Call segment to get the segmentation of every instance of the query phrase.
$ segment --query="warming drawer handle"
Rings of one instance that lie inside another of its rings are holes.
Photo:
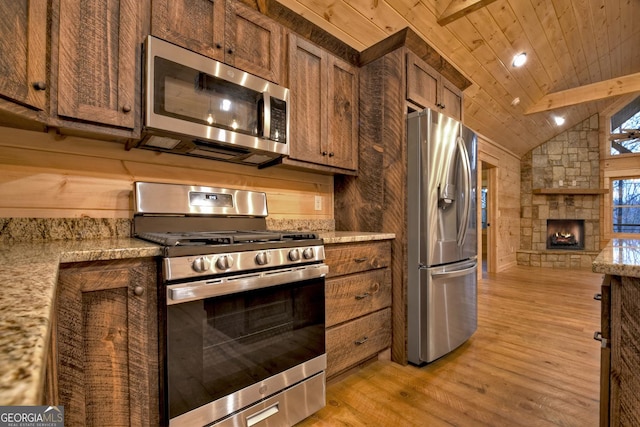
[[[602,348],[606,348],[610,345],[608,345],[608,341],[606,338],[602,337],[602,335],[601,331],[597,331],[595,332],[594,333],[594,340],[600,341],[601,342],[601,346]]]
[[[602,299],[602,295],[601,293],[597,293],[595,294],[594,295],[594,300],[601,301]]]
[[[266,408],[259,412],[246,418],[247,426],[251,427],[263,421],[272,416],[277,414],[279,411],[279,403],[277,403],[267,408]]]
[[[363,338],[355,341],[355,345],[361,345],[367,342],[369,337],[365,336]]]

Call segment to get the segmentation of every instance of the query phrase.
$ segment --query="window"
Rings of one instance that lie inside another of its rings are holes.
[[[632,153],[640,153],[640,97],[639,96],[611,117],[611,155],[627,154]]]
[[[612,189],[613,211],[612,220],[614,233],[640,233],[640,178],[634,178],[632,179],[624,179],[612,180]]]

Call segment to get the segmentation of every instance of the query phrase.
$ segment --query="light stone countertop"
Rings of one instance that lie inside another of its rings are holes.
[[[624,276],[640,278],[640,240],[632,239],[612,239],[597,257],[592,264],[592,271],[609,275]]]
[[[47,353],[49,346],[51,320],[53,316],[59,265],[63,263],[162,256],[160,246],[133,238],[108,239],[22,243],[11,243],[3,242],[0,248],[0,317],[0,406],[13,405],[39,405],[44,381]],[[325,244],[394,239],[395,235],[388,233],[350,232],[318,232]]]
[[[366,241],[385,240],[394,239],[396,234],[390,233],[362,232],[338,231],[332,231],[330,232],[318,232],[320,238],[322,238],[325,244],[350,243]]]
[[[136,239],[128,238],[112,239],[3,244],[0,248],[0,341],[0,406],[11,405],[40,405],[50,333],[59,267],[60,263],[160,256],[161,251],[159,246]]]

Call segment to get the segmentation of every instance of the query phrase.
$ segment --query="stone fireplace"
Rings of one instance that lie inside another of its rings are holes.
[[[554,268],[590,268],[600,249],[600,195],[598,117],[595,115],[588,119],[535,148],[521,159],[521,192],[520,247],[517,253],[517,265],[549,267]],[[555,235],[555,243],[550,242]]]
[[[547,219],[546,236],[547,234],[547,243],[546,248],[550,250],[558,249],[565,250],[584,250],[584,245],[585,235],[584,230],[585,228],[583,219]]]

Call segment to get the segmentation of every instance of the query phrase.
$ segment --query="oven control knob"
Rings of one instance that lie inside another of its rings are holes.
[[[312,259],[314,256],[315,255],[314,250],[313,248],[306,248],[305,250],[304,248],[303,255],[304,259]]]
[[[218,258],[216,262],[216,266],[217,268],[222,270],[226,270],[232,267],[233,265],[233,259],[231,256],[227,255],[223,255]]]
[[[255,256],[255,261],[257,265],[265,265],[270,263],[271,261],[271,254],[268,252],[260,252]]]
[[[204,257],[198,257],[193,261],[192,265],[192,269],[197,272],[200,273],[208,271],[210,268],[210,262],[208,258]]]
[[[289,252],[288,257],[291,261],[296,261],[300,260],[300,253],[299,249],[295,248],[296,249],[293,249]]]

